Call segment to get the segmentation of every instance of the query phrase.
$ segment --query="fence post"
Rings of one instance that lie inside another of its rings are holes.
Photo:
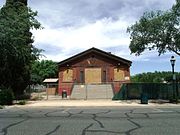
[[[47,84],[46,92],[47,96],[47,101],[48,99],[48,94],[49,84]]]
[[[128,94],[129,92],[128,84],[126,84],[126,100],[130,99],[129,98]]]
[[[87,100],[87,85],[89,84],[85,84],[86,86],[86,95],[85,99]]]
[[[179,97],[178,84],[177,77],[176,79],[176,102],[178,102]]]

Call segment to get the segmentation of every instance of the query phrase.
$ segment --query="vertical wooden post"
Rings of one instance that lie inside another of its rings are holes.
[[[86,101],[87,99],[87,93],[88,95],[87,91],[88,93],[87,88],[87,84],[85,84],[86,86]]]
[[[48,99],[48,92],[49,84],[47,83],[46,93],[47,95],[47,101]]]

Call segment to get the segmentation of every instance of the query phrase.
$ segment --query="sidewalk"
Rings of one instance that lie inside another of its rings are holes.
[[[105,100],[101,99],[103,100],[97,99],[99,100],[66,100],[63,99],[59,100],[48,100],[32,101],[28,101],[28,102],[24,107],[56,107],[117,107],[115,106],[124,107],[132,107],[130,106],[138,107],[142,107],[155,106],[153,107],[160,106],[166,106],[164,107],[171,106],[180,106],[180,104],[162,103],[155,103],[150,100],[148,104],[140,104],[140,100],[123,100],[119,101]]]

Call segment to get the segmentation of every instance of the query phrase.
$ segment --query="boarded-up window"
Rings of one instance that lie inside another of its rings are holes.
[[[115,68],[114,71],[114,81],[123,81],[124,79],[124,71],[118,68]]]
[[[63,74],[63,81],[66,82],[71,82],[73,79],[73,70],[72,69],[68,69],[64,71]]]
[[[85,83],[101,83],[101,68],[86,68],[85,71]]]

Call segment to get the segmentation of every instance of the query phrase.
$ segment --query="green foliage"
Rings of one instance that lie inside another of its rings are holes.
[[[17,104],[20,105],[25,105],[26,103],[26,101],[24,100],[19,101]]]
[[[169,82],[171,82],[173,77],[172,76],[172,72],[159,72],[155,71],[157,72],[151,73],[151,72],[139,74],[135,75],[131,77],[131,82],[148,82],[159,83],[163,83],[164,81]],[[180,75],[180,73],[176,73],[176,77],[179,81]]]
[[[177,0],[176,4],[171,8],[173,9],[164,12],[160,11],[158,11],[146,12],[140,19],[140,20],[130,27],[128,27],[127,32],[129,32],[131,41],[129,47],[131,51],[131,53],[135,53],[136,55],[140,55],[141,53],[147,49],[150,50],[156,49],[160,55],[168,51],[176,53],[178,55],[180,55],[180,5],[180,1],[178,0]]]
[[[34,28],[36,29],[40,28],[40,23],[34,18],[37,16],[37,12],[33,12],[31,9],[26,6],[27,0],[15,0],[17,1],[11,0],[7,0],[6,5],[3,6],[0,10],[0,31],[1,29],[0,36],[0,75],[1,77],[0,82],[0,86],[3,86],[7,88],[11,87],[15,95],[17,95],[22,94],[24,90],[27,86],[29,84],[30,78],[30,73],[31,63],[38,58],[40,54],[40,51],[31,44],[34,42],[31,31],[30,30]],[[22,4],[21,1],[25,1]]]
[[[13,93],[11,89],[7,89],[3,88],[1,89],[0,90],[0,105],[12,105],[13,103],[14,96]]]
[[[27,100],[31,98],[31,95],[26,93],[26,94],[16,96],[15,99],[16,100]]]
[[[42,84],[43,80],[46,78],[54,78],[58,77],[58,68],[57,63],[56,63],[51,60],[43,60],[41,61],[34,61],[33,65],[32,63],[31,78],[31,84]]]

